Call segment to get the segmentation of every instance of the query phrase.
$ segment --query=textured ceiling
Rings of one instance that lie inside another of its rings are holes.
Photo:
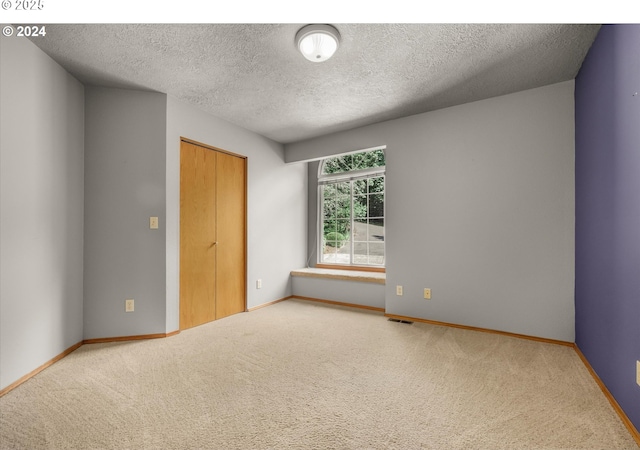
[[[341,46],[333,58],[323,63],[311,63],[297,53],[293,37],[304,24],[247,24],[171,25],[163,24],[93,25],[47,25],[47,38],[32,38],[33,42],[85,84],[159,91],[194,105],[214,115],[282,143],[289,143],[333,132],[554,83],[574,78],[599,29],[598,25],[525,24],[336,24],[342,36]]]

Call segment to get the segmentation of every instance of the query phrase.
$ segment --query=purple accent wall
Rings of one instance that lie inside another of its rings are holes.
[[[636,361],[640,359],[640,25],[603,25],[576,78],[575,91],[576,147],[576,278],[575,298],[576,318],[576,344],[638,430],[640,430],[640,387],[636,382]]]

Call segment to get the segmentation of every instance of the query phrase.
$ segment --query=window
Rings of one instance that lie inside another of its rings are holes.
[[[385,261],[384,230],[385,164],[384,149],[368,151],[328,158],[322,161],[319,170],[319,216],[320,220],[319,263],[364,266],[384,266]]]

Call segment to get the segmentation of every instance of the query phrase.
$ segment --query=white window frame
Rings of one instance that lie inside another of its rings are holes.
[[[382,166],[332,174],[323,174],[323,167],[326,159],[378,150],[386,151],[386,146],[382,146],[330,156],[321,160],[318,169],[317,218],[317,237],[316,241],[317,251],[317,264],[328,265],[370,268],[386,268],[386,166]],[[322,261],[323,253],[323,207],[324,203],[323,192],[323,186],[330,184],[342,182],[350,182],[351,215],[349,219],[353,231],[355,220],[353,216],[353,203],[354,199],[353,186],[354,181],[369,179],[376,177],[383,177],[385,181],[383,193],[383,217],[385,225],[385,238],[382,243],[384,248],[384,264],[375,264],[353,263],[353,259],[355,242],[352,235],[350,241],[350,263],[330,262]]]

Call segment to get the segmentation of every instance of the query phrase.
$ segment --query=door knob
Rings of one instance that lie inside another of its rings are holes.
[[[218,244],[218,243],[219,242],[215,241],[208,247],[211,248],[214,246]]]

